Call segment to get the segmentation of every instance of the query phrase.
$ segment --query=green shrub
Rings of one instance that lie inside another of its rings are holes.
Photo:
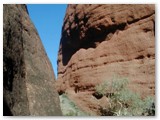
[[[77,112],[72,110],[70,110],[64,115],[67,116],[78,116]]]
[[[109,108],[103,108],[105,107],[100,108],[101,115],[112,116],[138,116],[143,115],[148,116],[155,115],[155,109],[154,100],[152,97],[148,97],[144,99],[141,99],[140,95],[133,92],[127,88],[128,83],[128,79],[125,78],[115,77],[113,79],[109,81],[105,81],[105,82],[96,86],[95,89],[97,94],[102,95],[108,97],[109,103]]]
[[[62,94],[60,97],[60,104],[62,112],[64,116],[88,116],[88,114],[83,112],[81,109],[76,106],[74,102],[70,100],[67,96],[67,94]]]

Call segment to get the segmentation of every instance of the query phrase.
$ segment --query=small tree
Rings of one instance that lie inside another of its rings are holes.
[[[128,83],[128,79],[125,78],[115,77],[113,79],[109,81],[105,81],[105,82],[96,86],[95,89],[97,94],[102,95],[108,97],[109,101],[109,108],[100,108],[100,111],[102,115],[113,116],[123,116],[121,115],[128,116],[135,116],[146,115],[144,116],[150,115],[148,116],[153,115],[151,116],[155,115],[155,111],[154,100],[152,97],[148,97],[142,100],[139,94],[133,92],[127,88]]]

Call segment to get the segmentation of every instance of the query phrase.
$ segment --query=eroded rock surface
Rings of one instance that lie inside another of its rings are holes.
[[[3,98],[4,110],[4,115],[21,115],[19,116],[28,115],[40,116],[45,115],[61,115],[61,112],[59,104],[59,98],[55,88],[55,79],[53,71],[49,60],[46,54],[40,39],[36,30],[34,26],[30,20],[27,10],[26,5],[21,5],[19,4],[15,5],[11,5],[3,5],[3,72],[4,76],[3,83],[3,92],[4,100]]]
[[[155,92],[155,5],[122,5],[86,5],[80,4],[82,5],[68,5],[64,21],[62,32],[62,36],[59,50],[58,59],[58,76],[57,87],[59,94],[66,92],[71,99],[80,107],[87,112],[93,114],[97,114],[97,109],[104,103],[104,99],[97,99],[92,95],[95,91],[95,86],[103,81],[111,79],[115,75],[119,75],[123,77],[127,77],[130,81],[129,87],[136,92],[140,93],[144,97],[150,95],[154,96]]]

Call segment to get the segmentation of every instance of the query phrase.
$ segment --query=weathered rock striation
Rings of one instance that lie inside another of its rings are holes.
[[[38,34],[36,30],[29,17],[27,10],[26,5],[19,5],[21,4],[14,5],[5,4],[3,7],[3,72],[4,76],[3,83],[3,93],[4,115],[15,115],[13,116],[21,115],[19,116],[28,115],[38,116],[57,115],[62,115],[59,104],[59,99],[58,94],[55,88],[55,79],[53,71],[49,60],[44,49]]]
[[[58,76],[57,87],[59,94],[66,92],[71,99],[81,108],[86,111],[92,114],[96,114],[99,107],[104,104],[103,99],[97,99],[92,95],[95,91],[95,86],[100,83],[113,77],[113,75],[118,75],[126,77],[130,80],[129,88],[139,93],[144,97],[148,95],[153,95],[154,97],[155,91],[155,6],[147,4],[145,5],[141,4],[137,5],[136,4],[128,5],[129,4],[113,5],[109,4],[109,5],[87,5],[80,4],[82,5],[68,5],[64,21],[62,32],[62,36],[59,49],[58,60]]]

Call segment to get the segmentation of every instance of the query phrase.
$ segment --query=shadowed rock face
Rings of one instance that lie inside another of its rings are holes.
[[[87,112],[93,114],[97,113],[97,109],[104,103],[103,99],[96,100],[92,95],[95,92],[94,87],[98,84],[113,77],[113,75],[118,75],[129,78],[130,82],[129,88],[139,93],[144,97],[148,95],[153,95],[154,97],[155,91],[155,24],[155,10],[154,5],[113,5],[68,5],[62,31],[62,36],[59,50],[58,59],[58,76],[57,87],[59,94],[67,92],[69,97],[81,108]]]
[[[25,5],[3,5],[3,72],[4,76],[3,83],[3,92],[4,100],[3,98],[4,110],[4,115],[21,115],[19,116],[28,115],[40,116],[53,115],[61,115],[61,112],[59,104],[59,98],[54,86],[55,80],[54,74],[49,60],[46,54],[40,39],[36,30],[30,19]]]

